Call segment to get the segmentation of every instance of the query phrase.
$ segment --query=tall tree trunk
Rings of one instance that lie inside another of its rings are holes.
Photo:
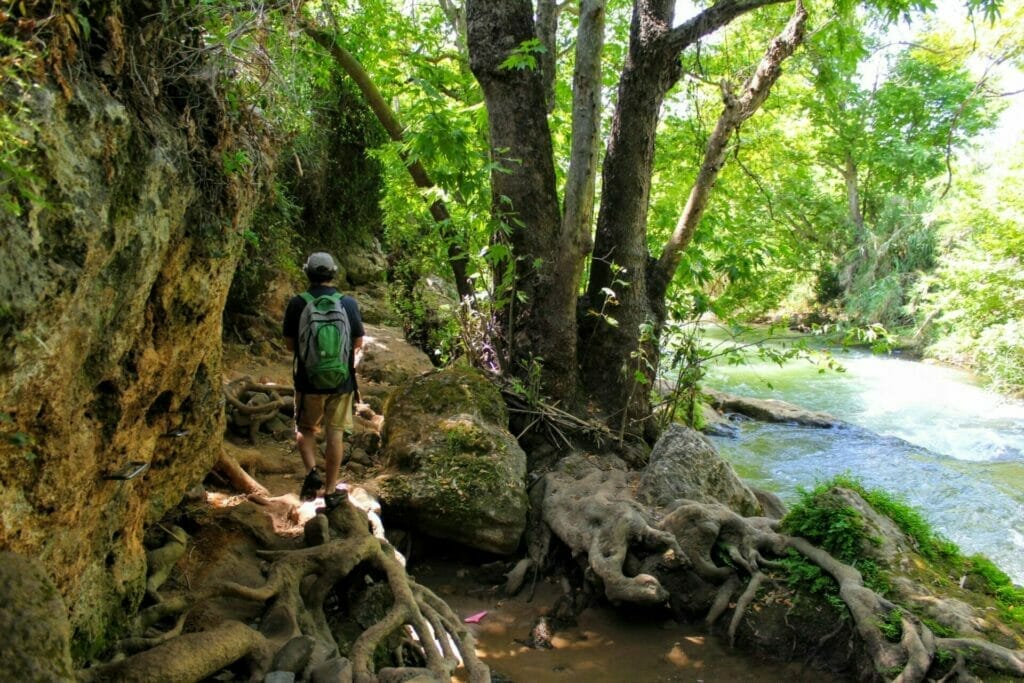
[[[572,142],[564,195],[563,238],[572,242],[580,254],[589,254],[593,245],[591,233],[600,136],[601,91],[602,77],[601,63],[604,41],[604,25],[607,0],[581,0],[577,40],[573,90]],[[575,281],[579,280],[583,263],[581,259],[580,268],[575,273]]]
[[[576,356],[577,332],[575,314],[578,275],[583,256],[577,245],[564,239],[557,193],[550,132],[548,126],[541,74],[534,70],[501,68],[502,63],[522,42],[535,38],[532,3],[528,0],[469,0],[466,8],[470,67],[482,87],[489,116],[490,146],[501,169],[491,173],[493,215],[505,224],[514,255],[515,293],[525,297],[524,302],[510,297],[514,313],[506,318],[514,372],[533,359],[542,359],[543,390],[554,399],[572,401],[575,397],[577,371]]]
[[[847,150],[844,159],[844,164],[841,170],[846,188],[848,209],[848,218],[854,231],[854,245],[844,259],[843,267],[839,274],[839,285],[847,296],[851,292],[857,272],[866,264],[871,256],[872,248],[871,239],[866,229],[865,223],[860,204],[858,168],[851,152]]]
[[[656,127],[664,96],[680,75],[676,54],[667,48],[665,39],[671,28],[674,0],[638,0],[634,5],[627,61],[618,88],[618,100],[603,166],[602,193],[587,295],[591,313],[581,324],[581,364],[586,392],[611,419],[632,401],[631,417],[646,416],[649,412],[648,391],[636,391],[631,365],[642,359],[630,357],[638,351],[640,326],[653,319],[647,294],[646,274],[649,255],[646,239],[646,220],[653,164]]]
[[[544,88],[546,111],[550,114],[556,106],[555,87],[557,60],[557,47],[556,42],[559,7],[557,0],[537,0],[536,25],[536,32],[538,38],[546,50],[539,55],[539,62]]]
[[[847,151],[844,159],[843,176],[847,193],[848,209],[848,216],[854,228],[857,242],[863,242],[866,236],[863,215],[861,211],[858,181],[858,169],[851,152]]]
[[[303,25],[304,31],[318,44],[329,52],[335,61],[353,80],[359,88],[371,109],[392,140],[396,142],[404,142],[404,129],[368,74],[357,59],[337,42],[333,34],[319,29],[307,23]],[[472,299],[474,291],[466,271],[467,255],[450,228],[451,220],[447,207],[442,200],[438,199],[431,203],[429,210],[447,244],[448,257],[460,299]],[[416,186],[423,189],[436,187],[423,164],[418,160],[408,163],[406,152],[399,152]]]
[[[691,44],[742,14],[779,0],[722,0],[673,29],[674,0],[637,0],[634,6],[627,60],[619,86],[618,101],[604,163],[601,203],[588,292],[589,313],[581,327],[581,361],[584,383],[589,394],[608,417],[617,417],[634,432],[650,414],[649,387],[638,381],[638,374],[649,380],[654,376],[658,362],[657,333],[663,318],[664,291],[659,281],[653,293],[649,291],[649,269],[653,263],[647,246],[646,226],[657,122],[664,96],[680,75],[678,55]],[[642,427],[649,437],[653,435],[649,422]],[[605,316],[614,317],[617,324],[609,324]]]

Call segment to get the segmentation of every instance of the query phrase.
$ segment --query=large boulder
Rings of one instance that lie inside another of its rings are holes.
[[[508,429],[508,412],[499,391],[478,371],[464,367],[454,367],[414,379],[393,394],[385,408],[385,424],[382,436],[386,473],[378,479],[381,499],[386,515],[430,535],[491,552],[507,554],[515,551],[525,527],[528,504],[525,481],[526,456]]]
[[[363,345],[363,356],[359,368],[359,383],[361,398],[371,406],[375,412],[382,413],[384,401],[396,388],[425,373],[433,371],[434,367],[423,351],[406,341],[401,330],[397,328],[370,324],[366,324]]]
[[[761,506],[753,492],[742,482],[729,463],[722,458],[714,447],[704,436],[692,429],[674,423],[666,431],[651,452],[650,459],[641,477],[637,496],[640,501],[653,506],[665,506],[679,498],[702,502],[719,502],[744,516],[761,515]]]
[[[366,324],[363,345],[363,356],[359,369],[360,379],[385,385],[396,386],[401,385],[418,376],[435,369],[424,352],[406,341],[402,330],[392,327]]]

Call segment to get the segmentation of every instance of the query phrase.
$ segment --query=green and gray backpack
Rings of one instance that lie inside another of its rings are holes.
[[[350,377],[349,357],[351,350],[351,328],[347,313],[341,302],[343,294],[337,293],[315,297],[307,291],[300,295],[307,303],[300,316],[298,335],[298,356],[305,371],[306,378],[313,388],[323,390],[337,389]]]

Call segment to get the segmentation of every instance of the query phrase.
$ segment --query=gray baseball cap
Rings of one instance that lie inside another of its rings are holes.
[[[308,258],[303,270],[309,278],[326,279],[332,278],[338,273],[338,268],[331,255],[325,252],[314,252]]]

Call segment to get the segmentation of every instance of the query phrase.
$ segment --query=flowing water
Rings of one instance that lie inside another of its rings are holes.
[[[738,437],[714,437],[717,446],[744,478],[793,502],[797,487],[809,487],[834,475],[849,472],[870,488],[881,488],[897,494],[920,510],[939,532],[957,543],[966,554],[982,553],[990,557],[1019,584],[1024,584],[1024,402],[1010,400],[980,387],[969,374],[950,368],[859,351],[835,353],[846,372],[819,372],[818,368],[800,360],[781,367],[761,362],[714,368],[707,378],[707,385],[740,395],[786,400],[806,408],[828,412],[855,428],[822,429],[747,421],[740,423]]]

